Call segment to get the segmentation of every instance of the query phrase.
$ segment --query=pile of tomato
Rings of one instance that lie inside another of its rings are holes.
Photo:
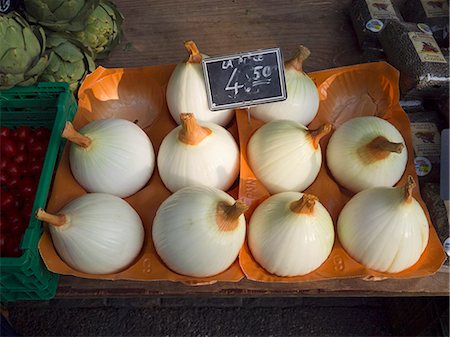
[[[0,211],[1,215],[0,226],[0,256],[16,257],[21,255],[20,246],[21,239],[29,223],[36,192],[50,136],[50,130],[42,127],[33,128],[28,126],[21,126],[16,128],[0,127],[0,134],[1,138],[0,143],[1,148],[0,161],[0,180],[1,190],[0,194],[1,200]]]

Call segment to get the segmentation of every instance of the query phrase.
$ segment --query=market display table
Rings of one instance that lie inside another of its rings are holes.
[[[187,57],[182,41],[193,39],[202,52],[215,56],[280,46],[285,58],[293,56],[298,46],[302,44],[311,49],[311,56],[305,64],[305,71],[313,71],[360,63],[363,59],[347,14],[351,1],[316,1],[312,0],[292,1],[220,0],[202,0],[186,2],[178,0],[166,1],[161,0],[145,1],[115,0],[125,17],[124,39],[108,59],[101,62],[104,67],[135,67],[176,63]],[[449,272],[438,272],[430,277],[399,280],[369,281],[358,279],[348,279],[293,283],[261,283],[244,280],[237,283],[221,282],[212,285],[192,286],[181,283],[165,281],[147,282],[125,281],[111,281],[84,279],[68,276],[60,276],[57,298],[92,297],[184,296],[375,296],[449,296]],[[398,4],[404,1],[393,1]]]
[[[100,296],[107,297],[176,296],[237,296],[248,297],[271,296],[328,296],[332,297],[339,296],[449,296],[449,274],[445,272],[438,272],[430,277],[400,280],[367,281],[359,279],[349,279],[291,283],[262,283],[250,281],[245,279],[237,283],[221,282],[212,285],[192,286],[177,282],[162,281],[148,282],[124,281],[109,281],[84,279],[68,276],[60,277],[59,286],[57,294],[57,298],[87,298]]]

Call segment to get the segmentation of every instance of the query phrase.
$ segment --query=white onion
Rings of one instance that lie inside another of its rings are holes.
[[[253,256],[259,264],[271,273],[281,276],[295,276],[308,274],[319,267],[328,257],[331,252],[334,241],[334,231],[332,219],[326,209],[315,196],[294,192],[283,192],[270,197],[260,204],[253,214],[250,220],[248,242]]]
[[[292,121],[282,120],[270,122],[264,125],[253,134],[248,144],[248,148],[247,152],[250,165],[257,178],[261,181],[271,194],[289,191],[303,191],[312,184],[319,172],[322,161],[321,149],[319,143],[320,139],[331,131],[331,124],[325,124],[317,130],[311,130],[300,124]]]
[[[141,219],[135,210],[125,201],[115,196],[101,193],[93,193],[83,195],[68,204],[55,215],[48,214],[41,209],[37,211],[37,218],[50,224],[49,228],[55,248],[62,259],[71,267],[82,272],[92,274],[108,274],[120,271],[130,265],[135,259],[141,250],[144,240],[144,230]]]
[[[239,149],[232,135],[225,129],[213,123],[197,123],[192,113],[181,114],[181,125],[170,132],[161,143],[157,158],[158,168],[161,178],[167,188],[173,192],[187,186],[199,184],[224,190],[228,189],[237,178],[239,171]]]
[[[203,58],[209,56],[200,54],[197,47],[193,41],[186,41],[185,46],[189,53],[188,59],[177,65],[169,80],[166,93],[166,97],[169,110],[175,121],[179,124],[181,123],[179,116],[182,113],[195,113],[195,117],[200,121],[206,122],[210,122],[224,126],[227,125],[233,116],[233,110],[231,109],[216,111],[211,111],[208,106],[208,102],[204,77],[201,63]]]
[[[337,228],[339,239],[346,251],[354,258],[367,267],[377,271],[395,273],[405,270],[417,262],[427,246],[429,235],[429,228],[427,219],[421,206],[412,195],[412,191],[415,186],[413,178],[408,176],[408,181],[405,186],[393,188],[389,187],[376,187],[365,190],[355,195],[345,206],[339,216]]]
[[[155,164],[155,156],[151,141],[145,133],[136,125],[129,121],[121,119],[107,119],[92,121],[77,132],[68,121],[62,136],[66,138],[72,142],[70,150],[70,165],[72,173],[79,184],[89,192],[109,193],[121,197],[127,197],[139,191],[149,180],[153,172]]]
[[[372,116],[352,118],[340,126],[331,137],[327,149],[327,164],[332,174],[339,184],[353,192],[357,192],[371,187],[382,186],[393,186],[402,176],[406,167],[408,155],[404,140],[399,131],[390,123],[380,118]]]
[[[226,193],[220,190],[203,186],[190,186],[182,189],[173,194],[162,203],[156,214],[153,224],[152,236],[157,253],[168,267],[177,273],[197,277],[208,277],[224,271],[234,262],[244,241],[246,228],[245,219],[243,213],[248,207],[244,204],[235,200]]]
[[[287,99],[283,101],[263,104],[250,108],[250,111],[253,116],[265,122],[282,119],[295,121],[304,125],[308,125],[314,118],[317,114],[319,105],[319,97],[317,88],[315,84],[307,74],[303,70],[303,62],[310,56],[310,51],[305,46],[300,46],[296,56],[285,64],[285,78],[287,95]]]

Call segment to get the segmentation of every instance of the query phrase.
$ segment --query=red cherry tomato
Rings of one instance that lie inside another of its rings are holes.
[[[31,144],[30,143],[28,148],[30,155],[37,157],[44,157],[45,155],[47,146],[46,145],[43,141],[36,141]]]
[[[30,166],[29,166],[30,164],[26,165],[24,165],[20,167],[20,176],[25,177],[30,175]]]
[[[17,151],[20,152],[27,152],[26,146],[27,148],[27,142],[18,142],[16,143],[17,147]]]
[[[25,229],[22,223],[21,218],[20,221],[13,223],[10,226],[10,236],[13,236],[22,237],[25,230]]]
[[[21,237],[13,236],[9,237],[8,237],[6,241],[6,253],[5,255],[9,257],[17,257],[21,255],[20,245]]]
[[[7,166],[9,163],[9,159],[3,156],[1,156],[0,159],[0,170],[4,170]]]
[[[44,161],[45,157],[46,156],[38,157],[30,156],[29,158],[29,162],[32,163],[37,162],[35,163],[40,163],[42,165]]]
[[[15,208],[20,210],[20,208],[21,210],[24,203],[22,199],[20,198],[15,198],[14,207]]]
[[[21,192],[19,188],[19,186],[16,188],[9,191],[12,193],[15,198],[23,198],[21,194]]]
[[[20,169],[19,165],[13,162],[12,162],[6,167],[6,171],[8,175],[8,176],[12,177],[16,177],[20,175]]]
[[[40,128],[35,129],[34,134],[37,139],[42,140],[46,140],[48,141],[51,135],[51,133],[49,129],[42,127],[38,127]]]
[[[35,179],[38,180],[42,169],[42,162],[32,162],[28,165],[29,174],[37,178]]]
[[[14,157],[14,162],[19,165],[23,165],[27,162],[28,158],[28,156],[26,152],[24,151],[18,151],[18,152]]]
[[[0,199],[1,201],[0,204],[2,212],[3,210],[6,211],[10,209],[14,206],[14,197],[12,193],[11,192],[4,189],[2,189],[2,194],[1,192]]]
[[[6,185],[8,183],[9,179],[9,177],[6,171],[5,170],[1,170],[0,173],[0,184],[2,185]]]
[[[34,197],[36,190],[36,183],[33,179],[29,177],[24,177],[20,182],[18,188],[21,197],[25,198],[29,198]]]
[[[19,223],[20,225],[22,216],[21,214],[21,210],[17,208],[14,207],[6,211],[6,220],[9,226],[10,225],[16,224]]]
[[[17,147],[13,140],[10,138],[3,138],[1,142],[1,154],[2,156],[11,157],[15,156],[15,155],[17,151]]]
[[[34,137],[30,137],[26,142],[28,148],[31,144],[32,144],[36,142],[38,140]]]
[[[1,236],[0,237],[0,253],[2,256],[6,256],[7,254],[7,242],[6,237],[7,236],[3,235]]]
[[[6,182],[6,187],[7,185],[9,189],[13,189],[18,187],[20,179],[18,178],[20,177],[16,177],[12,176],[14,177],[9,177]]]
[[[23,207],[21,213],[22,217],[27,225],[30,220],[31,214],[32,214],[33,202],[27,202]]]
[[[11,133],[12,133],[10,128],[4,127],[0,127],[0,135],[2,138],[3,140],[3,136],[4,137],[8,138],[11,137]]]
[[[4,215],[2,214],[0,217],[0,237],[4,237],[6,235],[4,234],[9,232],[9,228],[8,228],[6,219]]]
[[[32,129],[28,126],[21,126],[17,128],[16,129],[16,140],[23,141],[27,141],[33,134],[33,133]]]

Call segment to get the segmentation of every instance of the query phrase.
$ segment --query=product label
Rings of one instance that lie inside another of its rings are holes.
[[[429,26],[423,23],[418,23],[417,26],[421,31],[429,35],[432,35],[433,33],[433,32]]]
[[[366,1],[371,17],[375,19],[397,19],[397,16],[390,0],[366,0]]]
[[[415,155],[419,157],[427,157],[431,162],[435,163],[439,163],[440,159],[441,145],[441,141],[439,132],[436,125],[434,123],[420,122],[415,123],[411,123],[412,138],[414,151]]]
[[[425,13],[428,18],[439,17],[444,17],[449,16],[449,7],[447,1],[448,0],[421,0],[422,5],[424,9]]]
[[[448,256],[450,256],[450,237],[448,238],[447,238],[444,242],[443,246],[445,251]]]
[[[432,165],[430,161],[425,157],[416,157],[414,160],[415,167],[416,171],[416,174],[421,177],[429,174],[432,168]]]
[[[366,28],[371,31],[376,33],[381,31],[384,25],[383,26],[383,22],[377,19],[370,19],[366,24]]]
[[[422,62],[447,63],[433,36],[427,34],[422,32],[409,32],[408,35],[414,46]]]

